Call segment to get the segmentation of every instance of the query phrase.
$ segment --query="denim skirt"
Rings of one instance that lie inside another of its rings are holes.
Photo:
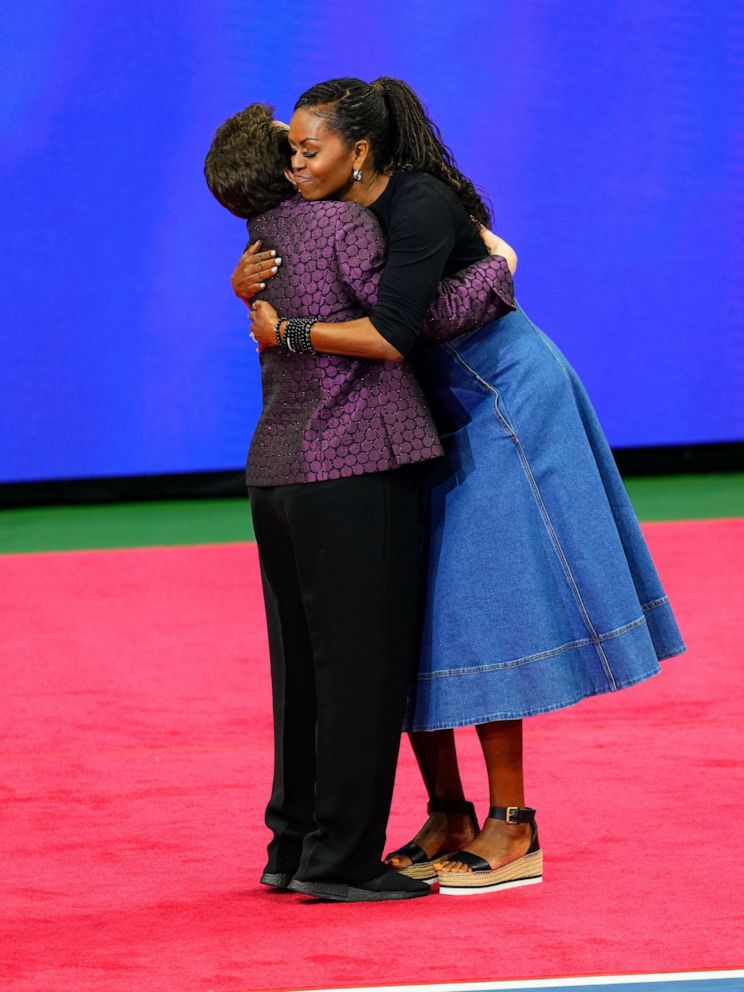
[[[431,480],[428,581],[420,666],[410,701],[406,729],[427,731],[524,717],[572,705],[582,698],[627,687],[659,672],[659,661],[685,651],[681,635],[599,422],[579,378],[554,343],[519,310],[448,343],[424,347],[416,369],[442,427],[445,458],[434,468]]]

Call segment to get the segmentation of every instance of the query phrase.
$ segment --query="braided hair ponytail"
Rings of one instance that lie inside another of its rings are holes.
[[[356,78],[333,79],[313,86],[302,94],[295,105],[295,109],[311,109],[324,120],[329,128],[342,136],[349,146],[364,138],[369,140],[375,169],[379,172],[409,170],[427,172],[450,186],[456,194],[473,220],[486,226],[491,223],[490,210],[471,181],[459,171],[451,151],[443,142],[439,129],[430,119],[416,93],[403,80],[381,76],[370,85]]]

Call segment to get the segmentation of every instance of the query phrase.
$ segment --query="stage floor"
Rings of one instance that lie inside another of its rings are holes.
[[[631,976],[606,976],[577,979],[552,979],[533,981],[424,985],[366,987],[363,992],[544,992],[552,990],[556,992],[739,992],[744,986],[744,971],[689,973],[677,976],[667,974]],[[358,989],[335,989],[334,992],[358,992]],[[327,992],[327,990],[311,990],[311,992]]]
[[[436,897],[403,904],[331,905],[264,889],[257,883],[266,839],[261,817],[271,772],[269,687],[255,545],[244,543],[12,554],[1,557],[4,699],[0,727],[2,898],[0,978],[11,992],[183,992],[418,986],[445,989],[609,988],[631,992],[724,992],[743,988],[744,931],[742,754],[744,750],[743,688],[744,519],[650,522],[644,526],[690,650],[663,664],[662,675],[634,688],[529,721],[526,730],[528,798],[538,809],[546,861],[545,884],[466,900]],[[425,799],[408,745],[404,744],[388,838],[394,846],[410,837],[422,819]],[[457,734],[467,792],[482,810],[487,802],[475,733],[465,730]]]

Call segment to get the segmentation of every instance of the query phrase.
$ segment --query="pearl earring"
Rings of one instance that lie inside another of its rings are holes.
[[[352,171],[352,176],[354,181],[358,182],[362,181],[363,175],[362,170],[358,168],[354,168]]]

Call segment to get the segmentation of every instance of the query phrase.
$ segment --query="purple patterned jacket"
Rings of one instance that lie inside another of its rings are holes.
[[[437,432],[415,376],[406,363],[380,362],[329,355],[296,355],[274,347],[261,352],[263,407],[251,444],[247,464],[247,485],[260,487],[327,480],[386,470],[440,456],[442,452]],[[282,316],[311,315],[322,321],[337,322],[361,318],[374,307],[385,256],[385,240],[373,214],[356,204],[336,201],[307,202],[297,195],[253,220],[250,237],[276,249],[284,263],[262,294]],[[442,282],[421,335],[431,340],[447,340],[514,309],[512,279],[505,260],[495,255]]]

